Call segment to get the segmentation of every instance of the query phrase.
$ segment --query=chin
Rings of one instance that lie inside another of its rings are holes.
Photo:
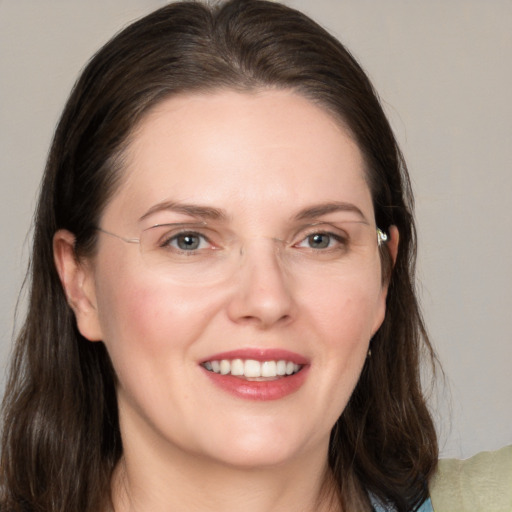
[[[215,460],[219,463],[237,470],[253,470],[266,469],[274,467],[284,466],[292,462],[299,457],[295,450],[275,450],[271,448],[264,450],[249,449],[236,446],[232,446],[228,453],[224,452],[215,454]]]
[[[284,465],[307,455],[313,444],[312,439],[317,437],[317,433],[309,435],[297,431],[297,424],[291,426],[282,424],[269,428],[255,421],[250,429],[234,429],[230,428],[228,432],[224,431],[219,437],[212,435],[209,439],[208,451],[211,457],[229,466],[248,469],[253,469]],[[326,448],[328,444],[329,434],[325,438]]]

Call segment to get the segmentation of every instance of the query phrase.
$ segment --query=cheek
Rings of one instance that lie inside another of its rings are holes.
[[[337,279],[322,287],[310,285],[308,290],[303,290],[301,294],[303,298],[301,308],[302,315],[301,322],[305,323],[304,331],[314,340],[313,360],[317,363],[311,368],[314,385],[314,401],[319,411],[323,427],[318,430],[326,435],[343,412],[358,381],[367,356],[369,342],[374,332],[376,323],[380,323],[382,290],[380,286],[380,277],[377,273],[374,280],[373,276],[362,279],[358,276]]]
[[[185,359],[187,348],[197,340],[216,311],[215,295],[207,292],[198,294],[195,289],[163,283],[141,270],[134,272],[120,266],[98,280],[97,305],[105,343],[115,366],[135,362],[134,367],[140,366],[144,360],[163,361],[168,353],[175,357]]]
[[[180,400],[187,402],[189,392],[181,384],[189,381],[190,374],[194,371],[194,349],[209,321],[211,310],[208,305],[197,300],[190,300],[190,292],[175,290],[170,287],[157,286],[135,279],[121,289],[116,287],[103,295],[106,315],[102,318],[105,336],[104,341],[117,376],[118,384],[118,399],[121,406],[138,411],[138,415],[144,417],[151,423],[159,415],[148,411],[168,410],[170,403],[176,402],[173,390],[180,389]],[[175,404],[174,410],[179,410],[179,405]]]
[[[344,345],[352,346],[364,342],[368,342],[381,323],[385,310],[385,293],[380,284],[380,276],[375,272],[375,276],[366,274],[350,276],[331,280],[323,286],[319,287],[312,283],[298,294],[302,303],[301,311],[307,315],[311,315],[311,321],[323,334],[324,339],[335,346]]]

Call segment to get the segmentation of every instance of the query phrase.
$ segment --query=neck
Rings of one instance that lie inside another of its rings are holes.
[[[188,454],[154,452],[145,450],[139,445],[136,451],[125,445],[125,453],[114,474],[112,492],[115,512],[218,512],[228,510],[242,510],[246,512],[340,512],[329,475],[326,452],[319,454],[308,454],[300,459],[273,466],[254,468],[239,468],[208,459]],[[144,461],[139,457],[139,453],[144,453]]]

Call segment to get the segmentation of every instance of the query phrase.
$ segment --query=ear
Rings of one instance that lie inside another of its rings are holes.
[[[391,279],[394,266],[395,266],[398,252],[399,242],[399,233],[398,229],[395,225],[391,225],[388,230],[387,239],[381,249],[381,255],[382,261],[381,265],[383,273],[382,282],[383,291],[387,294],[387,290]]]
[[[397,258],[399,243],[399,232],[396,226],[393,225],[389,228],[387,241],[385,242],[386,246],[384,249],[388,251],[384,265],[384,271],[385,273],[383,279],[380,299],[379,310],[376,320],[373,327],[372,336],[375,334],[382,324],[384,320],[386,312],[386,302],[390,279]]]
[[[389,227],[388,239],[387,244],[387,248],[391,257],[392,263],[392,268],[395,265],[398,251],[399,241],[399,233],[398,228],[394,225]]]
[[[75,252],[75,236],[67,230],[60,230],[55,233],[53,240],[53,251],[55,264],[68,302],[74,313],[79,331],[89,341],[99,341],[103,338],[98,316],[93,272],[89,263],[79,261]]]

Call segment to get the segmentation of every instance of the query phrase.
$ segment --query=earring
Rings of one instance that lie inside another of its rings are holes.
[[[379,247],[388,240],[388,235],[379,228],[377,228],[377,233],[378,245]]]

